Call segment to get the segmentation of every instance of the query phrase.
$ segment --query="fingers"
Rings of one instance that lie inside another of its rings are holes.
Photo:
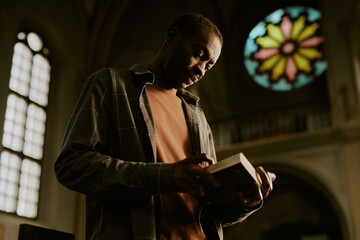
[[[265,171],[263,167],[260,166],[256,168],[256,169],[260,176],[262,181],[262,189],[263,197],[266,198],[270,193],[273,189],[273,182],[276,178],[276,176],[275,174],[271,172]]]
[[[174,168],[173,179],[174,186],[177,191],[184,192],[188,192],[192,194],[196,194],[203,195],[205,194],[203,185],[202,185],[204,181],[215,186],[219,186],[220,184],[215,178],[215,177],[208,172],[204,167],[201,163],[213,164],[215,162],[212,158],[205,154],[198,154],[200,155],[195,155],[183,160],[176,163]]]
[[[197,165],[199,163],[203,165],[203,167],[206,167],[215,164],[215,160],[207,154],[203,153],[204,154],[198,154],[190,157],[182,161],[184,161],[191,162]]]
[[[195,176],[196,179],[202,179],[206,182],[210,184],[215,187],[220,187],[220,182],[210,173],[205,169],[199,168],[193,168],[195,169],[190,169],[188,170],[189,175],[194,176]]]
[[[246,208],[252,208],[259,204],[263,199],[263,195],[260,186],[256,183],[255,182],[250,193],[250,194],[247,195],[242,192],[238,192],[239,199]]]

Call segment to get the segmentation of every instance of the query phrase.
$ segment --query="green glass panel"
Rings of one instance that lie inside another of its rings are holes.
[[[294,54],[294,60],[298,68],[298,69],[302,70],[306,72],[310,72],[311,70],[311,68],[310,61],[306,58],[298,54]]]
[[[284,36],[280,27],[276,25],[272,24],[269,24],[267,25],[268,35],[277,41],[281,43],[283,43],[285,40]]]
[[[259,71],[262,72],[269,70],[274,67],[276,63],[280,60],[280,54],[277,54],[273,55],[273,56],[269,58],[264,61],[263,62],[259,68]]]
[[[264,48],[278,48],[280,47],[280,43],[273,38],[268,36],[263,36],[265,37],[258,37],[255,42],[259,45]]]
[[[273,80],[277,80],[280,76],[284,74],[285,69],[286,65],[286,57],[281,57],[280,59],[274,67],[272,73],[272,78]]]
[[[319,26],[319,24],[317,23],[313,23],[312,25],[305,27],[305,28],[298,37],[297,40],[299,42],[300,42],[304,40],[309,38],[314,35]]]
[[[322,53],[316,49],[314,48],[299,48],[298,51],[298,53],[302,55],[307,58],[311,59],[320,58],[322,57]]]
[[[300,17],[294,22],[292,31],[291,36],[292,39],[295,40],[297,39],[300,33],[301,33],[305,26],[305,18],[306,17],[302,16]]]

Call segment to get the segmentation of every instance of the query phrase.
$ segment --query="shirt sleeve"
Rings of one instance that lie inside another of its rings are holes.
[[[111,79],[109,70],[103,69],[93,75],[88,79],[83,88],[76,106],[67,128],[60,151],[54,166],[56,176],[59,182],[71,189],[89,195],[105,193],[111,191],[117,191],[121,196],[148,195],[157,195],[171,190],[172,178],[173,164],[159,163],[147,163],[139,161],[127,161],[127,159],[121,159],[115,158],[107,154],[108,141],[110,141],[108,135],[110,131],[115,131],[111,127],[110,123],[111,109]]]

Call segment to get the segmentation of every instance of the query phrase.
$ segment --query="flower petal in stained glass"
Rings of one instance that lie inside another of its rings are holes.
[[[303,30],[305,26],[305,20],[306,20],[304,16],[300,16],[293,24],[292,32],[291,34],[291,38],[294,40],[296,40],[300,34]]]
[[[286,67],[285,72],[287,76],[290,81],[294,81],[296,77],[297,71],[297,67],[293,58],[294,57],[289,56],[287,59]]]
[[[272,79],[275,80],[276,80],[284,73],[286,64],[286,57],[282,56],[278,62],[277,62],[272,71]]]
[[[299,70],[302,70],[306,72],[310,72],[311,71],[311,67],[310,62],[307,58],[304,57],[299,54],[296,53],[293,55],[295,63]]]
[[[280,60],[280,54],[277,54],[273,55],[274,56],[268,58],[264,61],[262,63],[259,68],[259,71],[262,72],[269,70],[274,67],[276,63]]]
[[[280,25],[281,30],[286,40],[289,40],[291,36],[292,24],[292,23],[288,17],[286,15],[285,18],[284,16]]]
[[[285,39],[280,27],[276,25],[272,24],[268,24],[267,26],[268,34],[270,37],[281,43],[285,41]]]
[[[299,46],[302,47],[313,47],[317,46],[324,41],[324,38],[319,36],[314,36],[312,37],[307,39],[299,43]]]
[[[322,57],[322,53],[316,49],[314,48],[299,48],[298,51],[298,53],[304,56],[309,59],[321,58]]]
[[[265,48],[276,48],[280,47],[280,43],[273,38],[268,36],[263,36],[265,37],[259,37],[256,39],[256,43],[262,47]]]
[[[303,30],[299,36],[298,35],[297,41],[300,42],[314,35],[319,26],[319,24],[318,23],[314,23],[309,26],[308,26]]]
[[[277,48],[264,48],[260,49],[258,52],[257,51],[254,55],[255,58],[264,60],[265,59],[270,57],[274,55],[275,54],[279,53],[279,49]]]

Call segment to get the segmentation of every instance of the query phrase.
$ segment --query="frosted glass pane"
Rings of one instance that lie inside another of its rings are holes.
[[[40,179],[41,169],[40,165],[34,161],[28,159],[24,159],[22,163],[21,170],[20,185],[17,208],[17,215],[24,216],[32,218],[37,216],[37,206],[39,194]]]
[[[28,109],[27,116],[25,136],[24,151],[23,151],[25,155],[32,157],[36,159],[41,159],[43,153],[44,133],[45,127],[46,115],[45,111],[41,108],[33,104],[30,104]]]
[[[40,38],[36,33],[30,32],[27,37],[27,39],[28,43],[32,50],[37,51],[41,50],[43,46],[42,40]]]
[[[16,206],[17,197],[18,189],[19,176],[20,164],[20,158],[16,155],[5,151],[0,154],[0,210],[8,212],[15,212]]]
[[[29,92],[29,87],[31,71],[32,61],[33,55],[30,49],[23,43],[20,42],[15,44],[13,56],[13,60],[12,64],[10,80],[9,85],[10,89],[24,96],[28,96]]]
[[[25,124],[26,112],[27,104],[24,99],[13,94],[10,94],[8,97],[6,111],[5,115],[4,130],[3,138],[2,142],[3,146],[4,146],[15,151],[22,151],[23,145],[23,139],[25,131]]]
[[[50,64],[42,55],[38,54],[34,56],[33,63],[32,75],[30,87],[30,92],[29,96],[31,100],[43,106],[46,106],[48,101],[49,82],[50,80]]]
[[[24,32],[20,32],[20,34],[19,32],[17,36],[19,40],[24,40],[26,38],[26,34]]]

